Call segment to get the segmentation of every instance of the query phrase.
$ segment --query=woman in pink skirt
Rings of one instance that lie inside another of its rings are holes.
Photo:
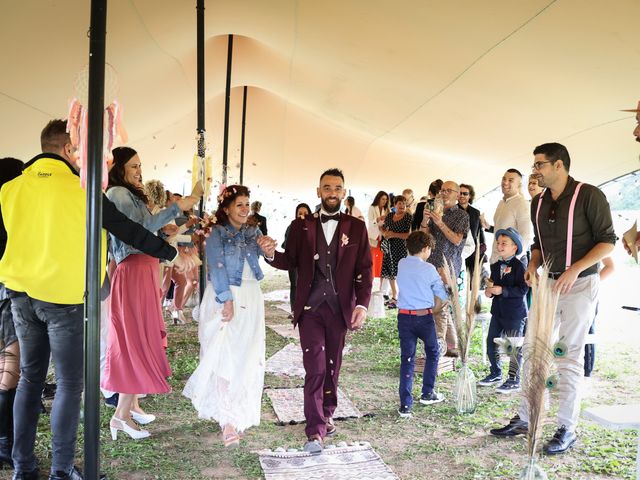
[[[170,392],[166,379],[171,373],[163,345],[166,334],[161,308],[158,280],[159,261],[144,254],[111,235],[111,250],[117,264],[111,286],[111,319],[106,357],[106,364],[101,387],[120,394],[116,411],[110,422],[112,438],[116,440],[118,431],[123,431],[134,439],[145,438],[150,435],[148,431],[140,429],[137,424],[147,424],[155,420],[155,416],[147,414],[139,407],[137,394],[153,394]],[[127,147],[120,147],[113,150],[114,164],[109,176],[109,188],[106,195],[120,211],[149,230],[155,232],[196,203],[197,197],[186,197],[152,216],[147,207],[148,201],[143,189],[140,158],[134,149]]]

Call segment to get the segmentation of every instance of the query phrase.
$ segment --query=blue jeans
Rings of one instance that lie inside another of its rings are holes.
[[[55,365],[57,388],[50,417],[52,436],[52,459],[51,472],[71,470],[74,461],[81,397],[83,386],[84,317],[82,304],[72,305],[55,304],[32,299],[25,294],[10,292],[14,320],[20,348],[21,376],[18,386],[14,406],[14,445],[12,455],[16,472],[29,472],[37,467],[34,449],[40,406],[40,400],[51,356]]]
[[[500,360],[500,353],[494,340],[504,334],[509,337],[522,337],[525,325],[525,318],[501,318],[496,315],[492,315],[487,335],[486,343],[487,347],[487,354],[490,364],[490,371],[491,375],[502,376],[502,370]],[[520,366],[522,358],[522,348],[518,347],[516,350],[516,362],[510,361],[510,365],[509,378],[519,380],[520,376]]]
[[[419,316],[404,314],[398,314],[398,329],[401,353],[399,392],[401,406],[411,407],[413,403],[412,391],[417,339],[424,341],[426,358],[423,376],[422,394],[427,395],[433,392],[438,367],[439,353],[435,323],[432,315]]]

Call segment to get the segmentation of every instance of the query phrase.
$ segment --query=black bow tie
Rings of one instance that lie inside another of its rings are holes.
[[[339,219],[340,214],[328,215],[321,214],[320,217],[321,222],[324,223],[325,223],[332,220],[336,221],[340,220]]]

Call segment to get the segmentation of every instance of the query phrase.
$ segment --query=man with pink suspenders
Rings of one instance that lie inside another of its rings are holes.
[[[552,439],[544,445],[544,452],[549,455],[564,453],[574,444],[577,438],[575,432],[580,411],[581,389],[584,359],[583,355],[585,339],[595,312],[599,287],[598,262],[612,252],[616,241],[609,204],[605,196],[597,187],[577,181],[569,176],[570,157],[566,147],[557,143],[546,143],[535,148],[532,175],[545,190],[532,199],[531,212],[534,235],[530,261],[525,277],[529,285],[538,276],[537,271],[544,261],[550,263],[554,291],[560,294],[556,312],[555,325],[559,339],[568,346],[566,355],[558,360],[557,366],[561,382],[559,390],[558,428]],[[528,418],[525,403],[521,401],[519,412],[507,426],[490,430],[491,434],[503,437],[526,434],[528,427]]]

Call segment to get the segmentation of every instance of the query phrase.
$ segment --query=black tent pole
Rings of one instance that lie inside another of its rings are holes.
[[[239,182],[242,186],[244,179],[244,161],[245,141],[246,119],[247,93],[248,87],[244,85],[243,92],[243,99],[242,120],[241,143],[240,166],[240,180]]]
[[[105,57],[107,6],[107,0],[92,0],[91,5],[88,101],[87,166],[86,201],[87,210],[86,237],[86,283],[87,289],[85,302],[85,370],[84,421],[84,477],[88,480],[98,480],[100,459],[99,426],[99,409],[100,305],[101,270],[102,204],[102,184],[103,132]]]
[[[205,0],[197,0],[197,109],[197,150],[198,160],[200,164],[200,176],[203,181],[203,186],[205,186],[207,181],[204,161],[206,153],[205,130],[205,21]],[[203,242],[199,243],[199,254],[202,261],[199,271],[199,287],[200,299],[202,299],[206,285],[206,254]],[[201,218],[204,214],[204,195],[199,202],[199,212]]]
[[[231,33],[228,37],[227,75],[226,76],[225,101],[224,135],[223,146],[222,182],[222,183],[226,184],[227,180],[228,151],[229,123],[230,97],[232,64],[233,50],[233,36]]]

